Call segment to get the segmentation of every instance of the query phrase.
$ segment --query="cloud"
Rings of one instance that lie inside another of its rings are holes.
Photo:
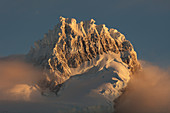
[[[56,103],[55,105],[56,100],[51,96],[51,99],[50,97],[42,96],[40,91],[35,86],[35,85],[43,76],[42,72],[37,67],[36,69],[33,65],[26,63],[20,59],[15,59],[13,56],[11,57],[0,59],[0,113],[19,113],[17,112],[24,113],[30,113],[34,112],[39,113],[45,113],[52,112],[56,110]],[[54,97],[56,98],[56,96],[54,93]]]
[[[131,79],[125,92],[117,101],[116,109],[116,113],[170,113],[170,107],[169,109],[170,103],[170,96],[169,98],[170,92],[170,72],[168,72],[168,70],[163,69],[157,66],[147,63],[146,63],[143,68],[143,71],[134,75],[133,76]]]
[[[15,101],[18,100],[29,101],[33,92],[37,91],[35,87],[34,86],[39,79],[41,79],[42,73],[37,69],[30,64],[28,64],[24,62],[12,60],[13,61],[4,60],[2,61],[1,59],[0,64],[0,101],[5,100]],[[40,92],[39,93],[40,95]]]

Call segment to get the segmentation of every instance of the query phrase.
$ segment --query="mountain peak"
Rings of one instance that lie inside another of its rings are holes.
[[[93,19],[86,21],[82,21],[79,23],[76,22],[76,19],[72,18],[68,18],[60,17],[60,22],[55,26],[53,30],[48,30],[50,31],[46,34],[45,34],[43,39],[36,42],[34,43],[35,47],[31,49],[27,56],[28,59],[32,61],[37,65],[41,66],[46,69],[49,69],[51,74],[52,72],[54,77],[51,78],[51,81],[48,80],[49,83],[54,82],[51,84],[55,84],[51,87],[55,87],[59,84],[63,83],[73,75],[72,71],[70,71],[79,67],[86,62],[95,63],[90,61],[101,55],[106,54],[111,52],[112,53],[119,55],[122,62],[126,64],[128,67],[131,73],[135,72],[140,66],[139,62],[137,60],[137,56],[130,41],[126,40],[124,35],[119,32],[115,29],[111,28],[112,29],[108,29],[104,24],[100,25],[96,25],[94,20]]]

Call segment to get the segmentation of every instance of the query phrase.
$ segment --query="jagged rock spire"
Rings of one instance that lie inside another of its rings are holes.
[[[104,54],[102,53],[113,52],[117,54],[120,54],[122,61],[128,65],[131,72],[136,72],[134,71],[140,67],[139,61],[138,63],[137,58],[137,57],[136,53],[133,48],[132,44],[127,40],[126,40],[124,35],[119,32],[115,29],[111,28],[112,29],[108,29],[104,24],[100,25],[96,25],[94,20],[92,19],[88,21],[82,21],[79,23],[76,22],[76,20],[77,19],[60,17],[60,22],[55,26],[53,30],[49,30],[47,34],[45,34],[43,39],[36,42],[34,43],[35,47],[31,49],[27,56],[31,60],[37,65],[39,65],[43,67],[44,68],[50,69],[50,72],[57,76],[61,76],[54,79],[56,79],[63,78],[64,75],[65,79],[60,80],[60,82],[54,84],[59,84],[63,83],[66,79],[68,79],[71,74],[70,68],[76,68],[80,66],[82,64],[87,61],[89,61],[99,55],[100,55]],[[54,81],[56,80],[51,80]]]

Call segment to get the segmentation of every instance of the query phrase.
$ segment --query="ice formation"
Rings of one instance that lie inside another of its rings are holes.
[[[53,30],[49,30],[47,34],[45,34],[43,39],[36,42],[27,55],[27,59],[33,62],[34,64],[43,68],[45,77],[39,81],[38,86],[41,90],[44,95],[48,91],[54,92],[59,96],[56,99],[58,103],[63,103],[67,106],[72,106],[71,108],[59,109],[61,113],[62,112],[69,112],[73,111],[78,112],[99,112],[105,112],[98,108],[103,108],[107,113],[114,111],[113,104],[114,106],[114,100],[121,95],[122,90],[126,87],[127,84],[130,79],[130,75],[140,68],[136,53],[130,41],[126,40],[124,35],[119,32],[115,29],[108,29],[104,24],[100,25],[96,25],[94,20],[92,19],[88,21],[82,21],[78,24],[74,18],[68,18],[60,17],[60,22],[55,26]]]

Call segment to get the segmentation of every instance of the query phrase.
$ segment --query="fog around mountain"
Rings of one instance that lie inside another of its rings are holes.
[[[168,104],[170,99],[168,98],[169,92],[169,72],[165,70],[144,61],[138,61],[136,52],[131,44],[122,33],[113,28],[109,29],[104,24],[100,25],[96,25],[94,20],[84,21],[77,23],[75,19],[60,17],[60,21],[54,28],[44,35],[44,38],[35,42],[35,46],[31,48],[29,53],[25,55],[15,55],[3,58],[0,59],[0,102],[0,112],[16,113],[21,112],[28,113],[35,112],[48,113],[46,112],[69,113],[94,113],[92,112],[101,113],[114,113],[112,112],[120,113],[129,112],[133,113],[140,112],[152,113],[156,112],[160,113],[169,111]]]

